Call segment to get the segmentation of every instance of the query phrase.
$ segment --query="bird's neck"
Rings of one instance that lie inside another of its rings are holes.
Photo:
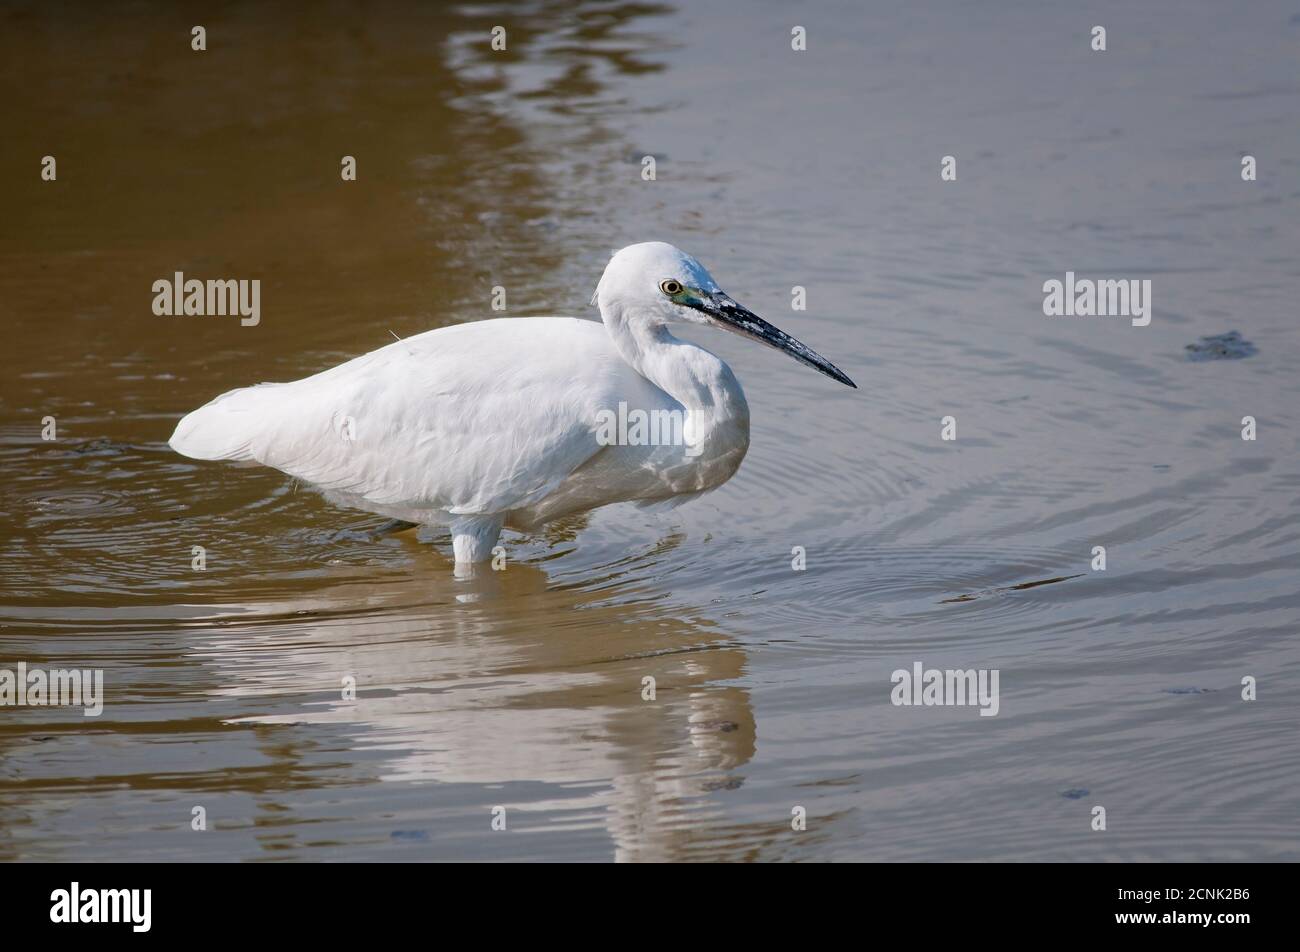
[[[747,424],[748,416],[743,393],[729,367],[712,353],[696,345],[673,336],[663,322],[655,318],[623,313],[607,314],[602,306],[605,325],[616,348],[625,361],[647,379],[676,400],[703,423],[718,423],[742,417]]]

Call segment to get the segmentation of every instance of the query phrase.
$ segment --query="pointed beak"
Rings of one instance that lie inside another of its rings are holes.
[[[686,302],[690,306],[708,315],[715,323],[723,328],[758,341],[781,351],[837,381],[855,389],[856,385],[850,378],[828,361],[802,343],[751,312],[720,291],[703,291],[697,300]]]

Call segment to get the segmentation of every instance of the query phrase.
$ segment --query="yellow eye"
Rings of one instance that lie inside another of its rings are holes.
[[[666,295],[673,296],[680,293],[683,289],[682,284],[674,279],[669,279],[664,281],[660,284],[660,288]]]

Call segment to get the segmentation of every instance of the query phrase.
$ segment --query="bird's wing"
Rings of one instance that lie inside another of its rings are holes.
[[[597,412],[621,399],[638,398],[649,384],[619,358],[601,324],[572,318],[519,318],[484,321],[440,329],[405,339],[301,381],[233,390],[181,419],[170,443],[179,453],[203,459],[253,459],[326,489],[356,495],[372,503],[468,514],[498,512],[527,505],[545,496],[575,469],[602,449],[596,438]]]

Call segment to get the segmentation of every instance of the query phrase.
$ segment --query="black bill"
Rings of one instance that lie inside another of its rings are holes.
[[[856,389],[856,385],[849,377],[828,361],[802,343],[751,312],[720,291],[702,293],[701,299],[684,302],[690,306],[708,315],[724,328],[759,341],[790,355],[797,360],[846,385]]]

